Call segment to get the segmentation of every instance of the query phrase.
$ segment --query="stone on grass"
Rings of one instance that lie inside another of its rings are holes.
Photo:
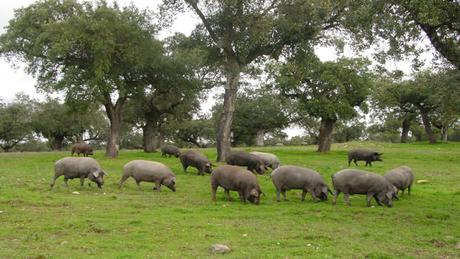
[[[417,184],[425,184],[430,182],[427,180],[419,180],[418,179]]]
[[[229,246],[221,244],[213,244],[210,249],[211,253],[214,254],[224,254],[230,252],[231,250]]]

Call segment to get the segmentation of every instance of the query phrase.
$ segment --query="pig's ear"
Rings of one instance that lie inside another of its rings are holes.
[[[321,192],[327,195],[329,188],[327,186],[323,186],[325,187],[322,187],[321,191],[323,191]]]
[[[176,177],[173,177],[171,180],[171,182],[175,184],[176,182]]]
[[[98,178],[100,172],[98,171],[96,171],[92,173],[95,178]]]
[[[250,192],[251,197],[252,196],[256,196],[257,197],[259,193],[258,192],[256,189],[252,189]]]
[[[375,154],[380,156],[384,154],[382,153],[380,153],[376,152],[377,153]]]

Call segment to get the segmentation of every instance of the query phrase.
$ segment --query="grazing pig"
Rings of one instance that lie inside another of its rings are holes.
[[[397,188],[397,191],[401,190],[402,191],[402,195],[404,194],[404,190],[407,189],[408,191],[408,195],[410,195],[411,187],[414,181],[414,175],[411,168],[407,166],[401,166],[396,168],[395,168],[387,172],[384,176],[387,180]]]
[[[73,145],[71,149],[71,155],[73,156],[75,152],[78,156],[82,153],[86,157],[89,155],[93,155],[93,148],[89,145],[85,143],[77,143]]]
[[[254,173],[262,174],[265,172],[265,168],[264,163],[258,156],[242,151],[237,151],[239,152],[232,152],[228,155],[226,159],[226,163],[230,165],[245,166],[246,166],[248,170]]]
[[[107,174],[102,170],[99,164],[95,159],[87,157],[80,158],[72,157],[67,157],[57,161],[55,164],[55,174],[50,186],[53,187],[57,178],[63,175],[65,184],[68,188],[68,179],[80,178],[81,186],[83,186],[85,178],[87,178],[97,184],[100,189],[104,183],[103,177]]]
[[[337,197],[342,191],[344,194],[344,198],[347,204],[350,206],[349,195],[358,194],[367,194],[367,206],[370,206],[370,202],[373,197],[379,206],[382,203],[392,208],[392,200],[394,196],[394,186],[382,176],[367,171],[352,169],[344,169],[331,176],[334,188],[333,204],[335,205]]]
[[[381,161],[383,160],[379,157],[383,154],[374,151],[363,149],[356,149],[348,152],[348,166],[350,166],[352,159],[356,166],[358,166],[357,161],[366,161],[366,162],[365,166],[370,165],[368,166],[372,166],[372,161]]]
[[[152,161],[140,160],[133,160],[124,165],[122,177],[119,184],[119,188],[122,188],[123,184],[129,177],[133,177],[139,189],[140,189],[140,182],[144,181],[149,182],[154,182],[155,184],[153,190],[161,191],[161,185],[164,185],[170,189],[174,192],[176,191],[175,185],[176,181],[176,176],[168,167],[161,163]]]
[[[249,153],[258,156],[264,163],[265,168],[271,167],[270,168],[273,170],[279,167],[280,163],[278,158],[276,155],[269,153],[259,152],[255,151]]]
[[[229,192],[230,190],[238,192],[241,202],[249,201],[250,202],[258,205],[260,201],[260,196],[262,192],[259,185],[257,181],[257,177],[250,172],[237,166],[228,165],[224,165],[214,169],[211,175],[212,199],[214,202],[216,199],[216,191],[219,186],[223,188],[225,192],[227,198],[230,202],[231,198]]]
[[[203,155],[197,152],[197,151],[190,150],[183,153],[179,157],[183,167],[185,173],[187,168],[189,165],[198,169],[198,175],[204,175],[204,172],[209,173],[213,172],[212,171],[212,164],[208,158],[207,158]]]
[[[324,181],[322,176],[316,172],[310,169],[296,166],[281,166],[273,171],[271,174],[272,181],[276,189],[277,193],[277,201],[280,201],[280,193],[282,193],[285,201],[286,199],[286,190],[297,189],[302,190],[302,201],[304,201],[307,191],[311,195],[314,201],[317,202],[320,200],[327,200],[327,196],[328,192],[332,194],[328,187]]]
[[[169,158],[170,157],[173,155],[176,157],[179,157],[181,153],[178,147],[171,145],[166,145],[161,148],[162,156],[162,157],[166,157],[167,154]]]

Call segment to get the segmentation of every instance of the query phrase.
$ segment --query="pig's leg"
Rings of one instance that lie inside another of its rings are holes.
[[[232,198],[231,197],[228,189],[224,189],[225,194],[228,201],[232,201]]]
[[[302,194],[301,201],[304,201],[305,199],[305,195],[306,197],[307,191],[306,190],[302,190]]]
[[[351,206],[351,204],[349,198],[349,194],[348,193],[344,193],[344,199],[347,205],[350,206]]]
[[[57,175],[55,174],[50,185],[50,187],[54,187],[56,179],[62,175]]]
[[[319,200],[316,196],[314,192],[314,190],[308,190],[308,191],[310,194],[314,202],[319,202]]]
[[[68,183],[69,178],[65,177],[64,180],[65,185],[67,188],[68,186],[69,188]]]
[[[212,201],[214,201],[215,203],[216,199],[216,191],[218,186],[214,184],[211,185],[212,197]]]
[[[336,190],[334,190],[333,195],[333,205],[335,205],[337,200],[337,198],[340,193],[340,191]]]
[[[136,179],[135,179],[137,187],[138,187],[138,190],[141,190],[140,181]]]
[[[80,177],[80,183],[81,187],[84,187],[85,176],[83,175],[81,176]]]
[[[183,171],[186,172],[188,165],[187,164],[183,164]]]
[[[411,185],[409,185],[407,189],[408,189],[408,195],[410,196],[411,189]]]
[[[404,196],[405,189],[403,189],[401,195],[402,196]],[[408,189],[408,194],[409,192],[409,190],[410,186]]]
[[[373,197],[375,197],[373,193],[368,193],[367,196],[367,206],[370,207],[371,205],[371,201]]]
[[[348,167],[350,167],[351,161],[354,159],[349,158],[348,161]]]
[[[280,202],[280,189],[276,188],[276,191],[277,201]]]
[[[244,191],[240,191],[242,190],[238,191],[240,199],[241,202],[246,203],[245,194],[244,196]]]
[[[283,194],[284,201],[287,201],[286,194],[286,190],[283,189],[282,192],[282,196]]]
[[[378,195],[374,195],[374,198],[376,202],[379,206],[383,206],[382,205],[379,200],[377,196]]]
[[[157,191],[161,192],[161,185],[160,181],[156,181],[155,184],[154,188],[153,189],[153,190],[157,190]]]
[[[358,166],[357,161],[356,159],[353,159],[354,164],[357,166]]]
[[[128,175],[123,175],[119,183],[119,187],[117,188],[121,189],[122,188],[124,183],[129,177]]]

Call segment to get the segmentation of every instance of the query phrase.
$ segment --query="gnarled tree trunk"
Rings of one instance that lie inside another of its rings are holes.
[[[401,143],[407,143],[408,139],[408,134],[410,130],[411,123],[411,119],[409,117],[405,117],[402,123],[401,139]]]
[[[157,121],[153,119],[148,119],[144,127],[142,127],[143,133],[143,144],[144,152],[148,153],[155,152],[161,145],[161,139],[160,132]]]
[[[425,109],[421,108],[420,110],[423,124],[424,124],[425,131],[426,133],[430,144],[435,144],[436,142],[436,138],[432,129],[430,120],[429,119],[427,111]]]
[[[126,98],[119,98],[114,106],[110,100],[104,105],[110,122],[109,137],[107,144],[106,151],[106,156],[113,158],[117,158],[119,150],[120,136],[122,121],[122,109]]]
[[[441,138],[442,142],[447,142],[448,140],[448,127],[444,125],[440,130],[441,132]]]
[[[52,149],[55,150],[59,151],[62,150],[64,138],[64,136],[54,136],[53,139],[52,145]]]
[[[264,146],[264,137],[265,133],[264,130],[258,130],[256,134],[256,146]]]
[[[233,121],[233,116],[235,108],[235,102],[237,94],[239,81],[240,77],[240,68],[236,60],[228,63],[230,64],[227,66],[226,77],[227,81],[225,87],[223,110],[219,121],[216,139],[217,149],[217,161],[225,161],[226,157],[230,153],[231,143],[231,128]]]
[[[326,152],[330,151],[331,146],[332,142],[332,134],[335,122],[335,120],[328,119],[322,118],[319,133],[319,140],[317,152]]]

